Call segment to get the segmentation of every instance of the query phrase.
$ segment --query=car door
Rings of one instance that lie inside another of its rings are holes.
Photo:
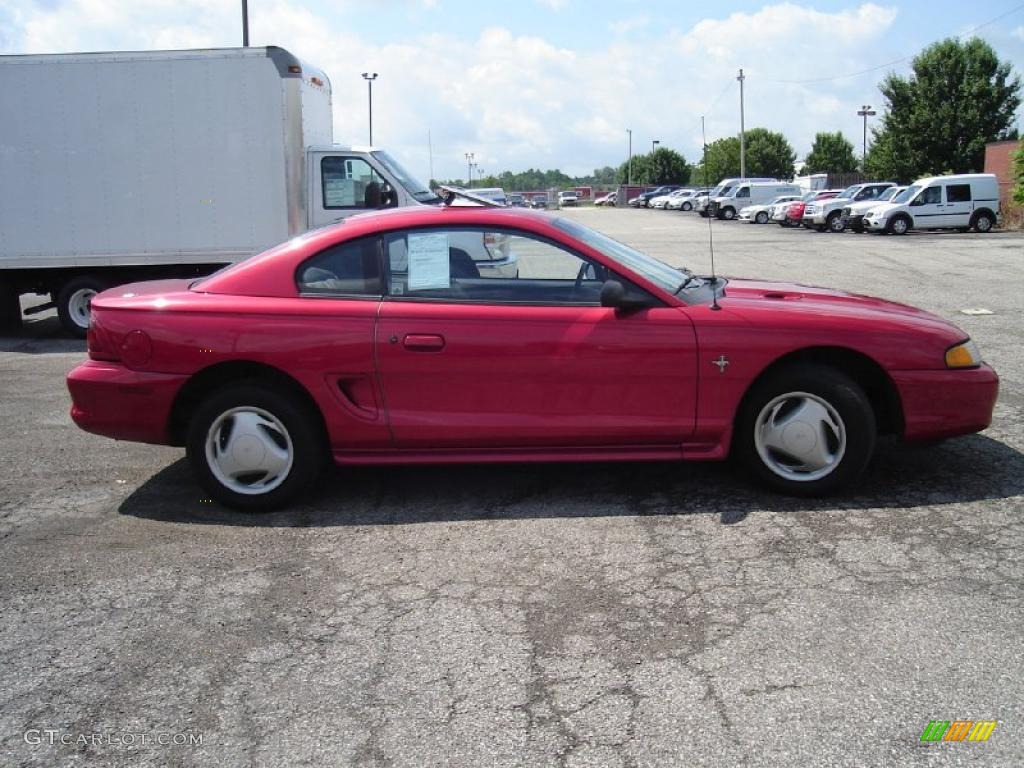
[[[970,225],[973,211],[972,190],[969,182],[951,183],[944,184],[946,201],[943,216],[940,220],[943,226],[950,227],[966,227]]]
[[[443,449],[669,445],[681,443],[694,430],[696,393],[696,342],[692,324],[682,308],[659,305],[628,311],[599,306],[605,268],[552,241],[519,230],[436,229],[399,231],[384,237],[388,294],[381,306],[376,338],[380,383],[394,440],[398,448]],[[472,252],[468,242],[494,242],[499,233],[510,248],[518,269],[514,275],[477,269],[489,254]]]
[[[944,211],[943,188],[941,184],[934,184],[924,188],[910,204],[911,213],[913,217],[915,227],[922,229],[944,226],[943,221]]]

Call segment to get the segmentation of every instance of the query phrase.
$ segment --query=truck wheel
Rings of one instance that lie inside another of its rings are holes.
[[[892,218],[888,223],[886,229],[889,234],[905,235],[910,228],[910,221],[905,215],[899,215]]]
[[[761,211],[756,214],[755,219],[756,223],[760,224],[764,224],[768,223],[769,218],[767,212]]]
[[[830,367],[812,364],[798,364],[781,370],[758,382],[745,399],[738,416],[734,452],[759,482],[784,493],[801,496],[827,495],[849,485],[860,477],[873,454],[876,437],[876,423],[873,409],[863,391],[851,378]]]
[[[841,212],[834,212],[827,217],[826,224],[828,230],[833,233],[842,233],[845,229],[845,223],[841,216]]]
[[[199,405],[191,419],[187,441],[187,455],[201,484],[210,495],[226,506],[246,511],[267,511],[286,505],[314,486],[325,462],[326,450],[314,419],[295,399],[258,381],[236,383],[214,393]]]
[[[94,276],[80,276],[70,280],[62,286],[57,294],[56,299],[59,320],[66,331],[75,337],[84,338],[88,330],[90,317],[89,306],[93,298],[108,287],[106,283]]]
[[[19,293],[15,286],[7,283],[0,283],[0,330],[14,332],[20,328],[22,323],[22,316]]]
[[[971,226],[979,233],[989,233],[994,225],[992,217],[987,213],[977,213]]]
[[[735,209],[730,206],[727,206],[720,211],[719,216],[720,219],[729,220],[733,220],[736,214]]]

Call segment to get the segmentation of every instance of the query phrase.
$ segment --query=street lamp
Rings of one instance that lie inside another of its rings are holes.
[[[867,120],[869,116],[874,116],[878,113],[872,109],[871,105],[862,105],[862,108],[857,113],[858,116],[862,116],[863,120],[862,170],[866,162],[866,140]]]
[[[363,72],[362,77],[367,81],[368,85],[369,124],[369,145],[373,145],[372,100],[372,85],[374,80],[378,77],[377,73],[372,73]]]
[[[627,185],[632,186],[632,129],[626,129],[629,139],[629,152],[627,180]]]
[[[471,186],[473,160],[475,156],[472,152],[465,153],[465,157],[467,161],[467,188]]]
[[[653,154],[658,144],[659,145],[660,144],[660,140],[652,140],[652,154]]]

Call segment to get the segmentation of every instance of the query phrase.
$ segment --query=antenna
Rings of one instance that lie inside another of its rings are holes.
[[[712,298],[712,304],[711,309],[717,311],[721,309],[717,302],[717,292],[716,288],[717,282],[715,270],[714,250],[713,241],[713,229],[710,215],[708,215],[709,242],[711,266]],[[705,127],[705,120],[703,114],[701,117],[703,149],[703,181],[705,185],[709,184],[707,175],[708,169],[707,145]]]

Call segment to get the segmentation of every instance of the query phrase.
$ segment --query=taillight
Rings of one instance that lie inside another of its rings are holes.
[[[107,333],[103,331],[98,322],[98,314],[94,308],[91,313],[91,320],[87,334],[87,352],[90,359],[102,361],[119,362],[120,356],[116,345],[111,342]]]

